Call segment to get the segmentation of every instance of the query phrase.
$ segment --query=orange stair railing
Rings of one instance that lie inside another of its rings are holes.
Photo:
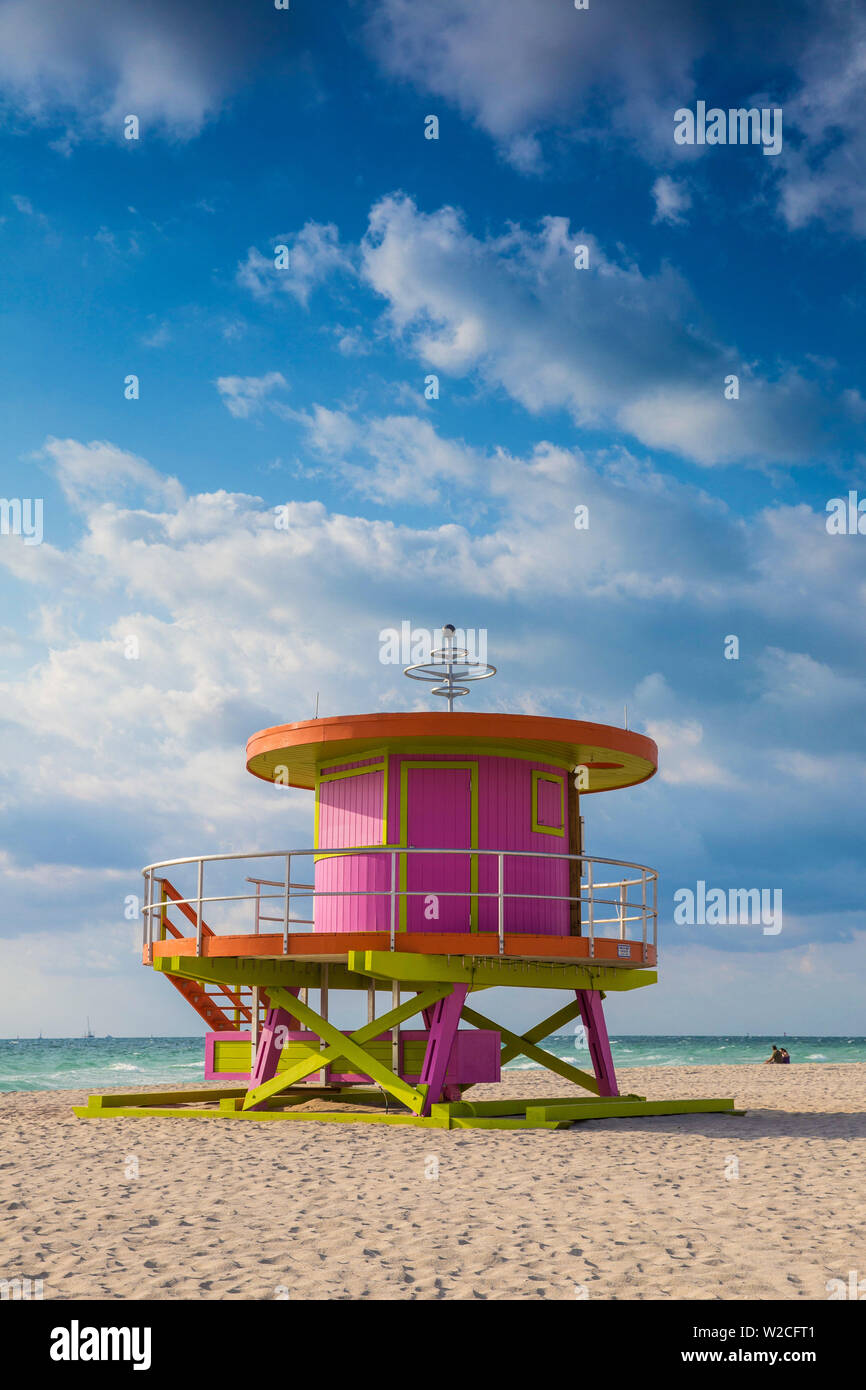
[[[252,993],[248,986],[236,991],[229,986],[217,986],[212,993],[196,981],[170,975],[166,976],[213,1031],[241,1031],[242,1022],[252,1026]],[[174,904],[194,927],[198,927],[197,916],[167,878],[155,879],[160,891],[160,939],[165,940],[167,932],[176,938],[183,938],[184,932],[168,916],[169,903]],[[202,921],[202,937],[213,937],[214,931]],[[230,1005],[235,1017],[230,1017],[226,1010]],[[243,1002],[246,996],[250,1003]]]

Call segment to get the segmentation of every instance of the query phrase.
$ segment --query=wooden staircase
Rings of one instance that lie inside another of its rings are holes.
[[[243,1031],[252,1025],[252,989],[242,985],[236,990],[228,985],[214,985],[210,991],[197,981],[169,974],[166,976],[212,1031]],[[185,933],[169,916],[169,906],[173,904],[196,930],[198,926],[196,914],[166,878],[154,880],[159,890],[160,912],[160,939],[165,941],[167,933],[176,938],[183,938]],[[214,936],[213,930],[202,921],[202,937]],[[266,996],[262,1002],[267,1006]]]

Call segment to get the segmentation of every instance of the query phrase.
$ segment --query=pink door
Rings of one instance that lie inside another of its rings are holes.
[[[471,773],[467,768],[407,768],[407,847],[469,848],[471,837]],[[419,896],[407,897],[406,924],[408,932],[470,932],[471,855],[408,854],[406,858],[406,888]],[[459,896],[443,896],[452,892]]]

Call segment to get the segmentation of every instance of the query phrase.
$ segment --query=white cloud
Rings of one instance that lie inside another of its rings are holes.
[[[444,491],[454,487],[465,489],[479,482],[483,476],[484,460],[482,455],[462,444],[442,439],[428,420],[414,416],[392,416],[368,420],[361,425],[346,413],[315,405],[311,413],[297,413],[296,417],[306,426],[311,447],[323,458],[330,461],[358,494],[380,502],[400,502],[424,506],[440,501]]]
[[[274,390],[287,388],[287,384],[282,374],[276,370],[259,377],[218,377],[216,384],[223,401],[230,413],[236,418],[248,418],[260,411]]]
[[[144,346],[155,348],[162,348],[172,341],[172,331],[170,326],[167,322],[162,322],[142,336],[141,340]]]
[[[53,461],[59,481],[68,500],[77,507],[83,507],[104,496],[142,495],[149,501],[176,506],[184,494],[178,479],[162,476],[144,460],[109,443],[96,441],[86,444],[75,440],[48,437],[41,451]]]
[[[411,0],[382,0],[367,24],[370,47],[385,70],[449,101],[494,138],[503,154],[522,172],[535,172],[543,162],[539,132],[562,129],[576,139],[598,135],[597,106],[600,100],[609,111],[612,124],[647,153],[670,148],[672,124],[671,91],[688,101],[692,90],[691,65],[701,49],[705,18],[674,0],[660,0],[650,8],[643,4],[593,5],[583,12],[560,0],[442,0],[436,5],[420,5]]]
[[[664,174],[655,180],[651,191],[655,204],[654,222],[663,222],[673,225],[683,225],[686,220],[683,214],[691,207],[692,199],[687,187],[682,181],[678,181]]]
[[[861,798],[866,787],[866,758],[844,753],[827,756],[817,756],[798,747],[777,749],[773,755],[776,768],[788,778],[796,779],[819,789],[828,785],[839,788],[848,784]]]
[[[773,72],[779,88],[758,102],[784,108],[785,145],[781,159],[773,161],[781,214],[793,230],[818,219],[866,237],[866,183],[860,174],[866,161],[866,134],[861,116],[866,95],[866,11],[846,0],[829,0],[818,10],[789,7],[782,21],[757,13],[750,0],[733,0],[725,6],[722,31],[714,7],[684,6],[677,0],[658,0],[650,8],[641,0],[623,0],[578,12],[563,0],[443,0],[433,7],[408,0],[383,0],[366,24],[370,48],[385,71],[453,104],[493,138],[504,157],[523,173],[537,173],[545,164],[545,139],[606,142],[622,136],[646,162],[669,167],[674,159],[712,157],[707,149],[672,147],[673,111],[693,104],[698,65],[726,49],[726,84],[738,82],[738,59],[749,73],[751,58]],[[679,221],[687,207],[669,202],[671,178],[665,175],[655,183],[656,220]],[[747,90],[741,100],[754,104]]]
[[[281,234],[273,238],[273,247],[267,257],[254,247],[250,248],[245,261],[238,266],[237,282],[261,301],[283,293],[289,295],[306,307],[313,289],[339,271],[351,272],[353,268],[351,256],[340,243],[338,229],[334,224],[321,224],[310,221],[296,234]],[[276,247],[287,246],[290,261],[285,268],[278,269],[276,265]]]
[[[647,275],[621,246],[612,255],[586,229],[575,229],[562,217],[544,217],[535,229],[512,223],[504,234],[472,236],[459,210],[448,206],[423,214],[409,197],[393,194],[374,204],[360,249],[341,246],[336,228],[310,223],[284,242],[302,250],[284,272],[253,249],[238,277],[259,298],[287,294],[305,304],[312,288],[338,269],[356,274],[387,303],[382,325],[429,369],[453,375],[473,375],[493,391],[504,390],[530,412],[566,410],[580,427],[620,430],[652,448],[667,450],[705,466],[741,463],[762,467],[847,457],[859,443],[864,405],[857,389],[835,381],[833,363],[814,363],[813,378],[777,360],[764,372],[733,345],[718,342],[686,280],[667,264]],[[662,176],[654,186],[660,216],[676,221],[690,200],[683,187]],[[356,339],[336,330],[342,352],[357,351]],[[589,267],[575,267],[575,247],[588,248]],[[737,398],[728,399],[730,378],[738,380]],[[253,405],[242,402],[234,413],[249,413]]]
[[[839,0],[827,0],[797,63],[799,85],[785,104],[785,121],[798,132],[799,142],[786,148],[781,169],[780,197],[782,213],[789,227],[798,229],[817,219],[839,226],[861,237],[866,236],[866,182],[862,176],[866,157],[866,133],[862,118],[866,94],[866,14],[862,7]]]
[[[46,124],[66,117],[66,135],[54,144],[61,154],[69,154],[79,133],[114,133],[119,139],[125,114],[137,114],[146,132],[150,126],[180,138],[192,137],[219,111],[250,51],[256,47],[260,37],[254,21],[238,28],[235,15],[221,6],[191,7],[155,0],[146,5],[118,5],[109,0],[79,0],[72,6],[64,0],[43,0],[36,6],[28,0],[0,0],[0,78],[6,98],[23,118]]]
[[[346,328],[341,325],[334,325],[332,332],[336,340],[338,351],[343,355],[348,357],[368,355],[371,350],[370,344],[364,337],[360,329],[354,328]]]
[[[762,668],[766,683],[765,699],[776,706],[784,707],[794,705],[800,709],[812,702],[826,714],[842,720],[856,718],[863,701],[863,690],[858,672],[843,673],[803,652],[791,652],[772,646],[767,648],[761,659]]]
[[[614,260],[588,231],[572,229],[564,218],[545,217],[536,231],[512,224],[503,236],[474,237],[454,207],[424,214],[405,196],[386,197],[373,206],[362,248],[362,277],[387,303],[387,322],[419,360],[438,371],[454,374],[476,373],[491,389],[503,389],[531,412],[566,409],[580,426],[622,429],[651,447],[668,449],[705,465],[733,462],[799,462],[839,452],[860,437],[859,413],[850,399],[789,369],[764,377],[733,348],[716,342],[686,282],[668,265],[649,276],[623,254]],[[574,246],[589,247],[589,269],[574,267]],[[725,399],[726,377],[739,376],[739,400]]]
[[[658,721],[651,719],[646,723],[646,731],[659,746],[660,774],[662,779],[675,785],[687,785],[714,788],[741,788],[744,792],[747,786],[735,776],[732,771],[707,754],[703,746],[704,730],[700,722],[695,720],[680,722],[668,720]]]

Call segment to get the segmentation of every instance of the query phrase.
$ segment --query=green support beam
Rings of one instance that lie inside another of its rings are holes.
[[[74,1113],[83,1119],[143,1117],[238,1120],[254,1122],[274,1122],[375,1123],[389,1125],[409,1125],[438,1129],[568,1129],[575,1121],[615,1118],[637,1118],[657,1116],[718,1113],[739,1116],[745,1114],[728,1098],[676,1099],[652,1102],[633,1095],[612,1098],[584,1097],[571,1100],[561,1097],[465,1102],[434,1102],[429,1118],[405,1111],[386,1111],[377,1098],[359,1088],[332,1095],[304,1087],[282,1096],[283,1104],[296,1104],[302,1099],[317,1098],[337,1105],[342,1101],[369,1102],[367,1110],[284,1110],[276,1109],[242,1110],[240,1098],[221,1088],[207,1091],[133,1093],[92,1096],[86,1106],[73,1106]]]
[[[349,951],[348,963],[305,961],[287,958],[170,956],[154,959],[154,970],[208,984],[295,988],[320,988],[322,965],[328,964],[328,987],[337,990],[358,990],[370,979],[420,986],[437,981],[468,984],[471,990],[494,987],[590,989],[619,993],[655,983],[658,975],[655,970],[631,969],[589,964],[569,964],[502,957],[474,957],[470,955],[424,955],[406,952]]]
[[[656,983],[658,974],[654,970],[626,969],[601,965],[575,964],[513,959],[506,957],[474,957],[470,955],[425,955],[407,952],[349,951],[348,968],[359,975],[411,985],[437,980],[468,984],[470,990],[493,987],[548,988],[617,992],[626,991]]]
[[[528,1122],[539,1124],[559,1120],[569,1123],[597,1118],[635,1117],[727,1112],[737,1114],[746,1113],[734,1110],[734,1102],[731,1098],[691,1099],[656,1101],[624,1097],[620,1098],[600,1098],[597,1102],[579,1103],[560,1101],[533,1102],[526,1106],[526,1118]]]
[[[578,1107],[597,1106],[600,1102],[598,1097],[590,1095],[583,1097],[564,1097],[552,1100],[541,1100],[537,1097],[490,1100],[462,1100],[458,1102],[433,1103],[430,1113],[441,1117],[446,1115],[452,1118],[499,1118],[522,1114],[532,1108],[566,1106]],[[625,1101],[643,1101],[643,1097],[631,1094],[618,1099]]]

